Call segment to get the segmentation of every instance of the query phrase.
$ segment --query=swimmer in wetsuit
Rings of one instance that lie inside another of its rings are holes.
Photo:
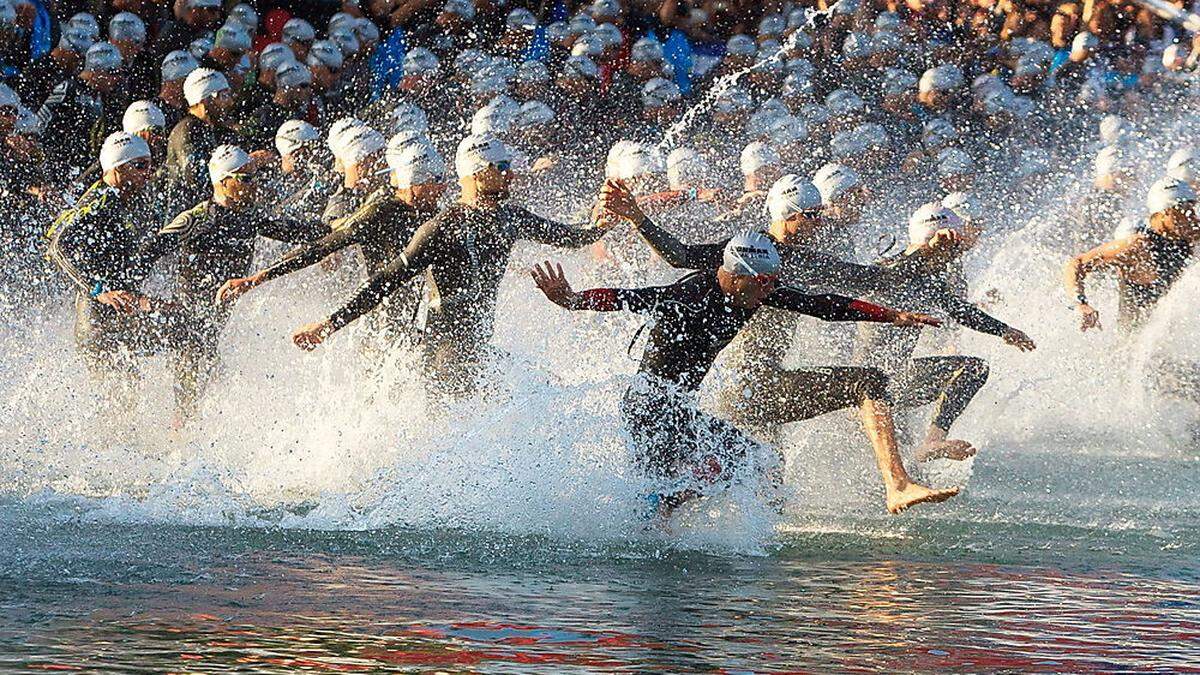
[[[836,295],[808,295],[790,287],[775,287],[780,263],[775,244],[763,234],[751,232],[736,236],[726,245],[719,269],[695,273],[667,286],[632,289],[604,288],[573,292],[561,270],[547,263],[531,272],[536,284],[551,301],[570,310],[612,311],[627,310],[650,316],[652,326],[637,380],[628,388],[620,404],[623,420],[635,443],[638,467],[650,477],[673,483],[660,497],[665,513],[704,492],[704,486],[727,482],[749,453],[757,453],[761,446],[730,423],[698,410],[694,395],[720,352],[732,341],[762,306],[810,315],[830,321],[872,321],[906,325],[940,325],[936,319],[924,315],[901,312]],[[917,503],[943,501],[957,494],[958,489],[936,490],[911,482],[894,445],[876,445],[876,459],[887,489],[887,509],[895,514]]]
[[[216,301],[216,292],[224,280],[246,275],[252,263],[257,240],[260,236],[293,243],[313,240],[328,233],[328,229],[318,221],[297,221],[266,214],[257,208],[259,162],[236,145],[217,146],[206,166],[211,185],[212,197],[179,214],[142,248],[139,257],[147,266],[171,253],[178,253],[178,302],[186,324],[178,337],[174,362],[176,405],[175,427],[195,418],[201,396],[217,370],[219,337],[229,317],[229,308]]]
[[[1195,246],[1200,240],[1200,216],[1197,212],[1197,194],[1187,183],[1177,178],[1168,177],[1159,180],[1151,188],[1147,197],[1147,207],[1151,214],[1148,225],[1136,229],[1132,234],[1102,245],[1070,260],[1064,268],[1064,284],[1068,293],[1075,298],[1082,331],[1100,327],[1100,313],[1088,303],[1085,287],[1086,280],[1093,272],[1113,270],[1118,275],[1120,326],[1129,331],[1142,323],[1159,300],[1167,293],[1193,260]]]
[[[948,438],[950,428],[988,379],[989,370],[987,362],[976,356],[952,355],[913,357],[920,335],[920,329],[863,324],[859,328],[859,338],[854,355],[855,363],[877,367],[888,374],[893,402],[897,408],[909,408],[934,403],[935,411],[924,442],[914,453],[919,462],[936,458],[965,459],[976,452],[968,442]],[[909,245],[903,253],[879,263],[888,275],[886,287],[867,298],[918,311],[943,311],[964,327],[998,337],[1025,352],[1037,347],[1026,334],[992,317],[967,301],[947,277],[951,266],[976,242],[978,230],[965,226],[957,214],[938,202],[923,205],[909,220]]]
[[[229,302],[261,284],[316,264],[335,252],[354,245],[360,246],[369,275],[381,274],[389,262],[398,258],[419,226],[435,213],[438,200],[445,191],[445,162],[433,147],[422,144],[409,144],[403,147],[390,143],[386,155],[391,175],[391,187],[382,188],[373,193],[355,213],[339,222],[337,229],[326,236],[290,251],[278,262],[250,276],[227,281],[217,293],[220,302]],[[392,338],[413,338],[412,324],[420,299],[419,286],[410,285],[393,293],[385,301],[384,333]]]
[[[782,362],[793,342],[800,317],[768,307],[753,316],[731,359],[734,373],[733,382],[720,393],[722,411],[740,425],[749,426],[759,433],[775,435],[782,425],[811,418],[851,406],[859,409],[861,423],[877,455],[889,455],[897,450],[888,379],[883,371],[875,367],[843,366],[798,369],[785,367]],[[895,279],[883,268],[844,262],[806,245],[822,227],[822,197],[815,186],[790,174],[777,181],[767,196],[771,221],[767,235],[780,250],[782,281],[790,286],[863,295],[889,289]],[[710,269],[720,264],[726,242],[686,245],[650,221],[629,196],[621,182],[608,182],[601,194],[602,206],[615,215],[628,219],[654,250],[671,266],[686,269]]]
[[[475,391],[482,368],[490,359],[497,290],[516,242],[525,239],[565,248],[580,248],[601,239],[607,227],[579,229],[542,218],[518,206],[508,204],[511,154],[505,145],[493,135],[467,136],[457,150],[455,163],[462,190],[460,201],[420,226],[402,253],[366,283],[345,305],[323,321],[306,325],[293,338],[299,348],[310,351],[338,330],[370,311],[412,278],[429,268],[439,301],[429,308],[423,344],[423,355],[426,384],[435,391],[458,399]]]

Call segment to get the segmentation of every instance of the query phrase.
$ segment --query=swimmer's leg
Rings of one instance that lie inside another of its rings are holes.
[[[890,388],[897,408],[914,407],[934,402],[935,412],[923,444],[915,452],[916,459],[921,462],[939,458],[962,460],[974,455],[976,450],[969,442],[949,438],[950,428],[988,379],[989,367],[982,358],[963,356],[941,356],[914,359],[900,375],[894,378]]]

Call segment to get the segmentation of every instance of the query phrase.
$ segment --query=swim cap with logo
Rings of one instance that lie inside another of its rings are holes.
[[[780,257],[774,242],[762,232],[749,231],[735,235],[725,246],[721,268],[727,272],[740,276],[777,275],[779,271]]]
[[[783,221],[795,214],[808,212],[812,213],[819,212],[823,205],[820,192],[812,183],[795,174],[787,174],[775,182],[768,192],[765,207],[772,222]]]
[[[115,132],[107,137],[102,146],[100,154],[100,162],[102,170],[106,172],[138,159],[150,159],[150,150],[148,145],[142,138],[126,132]]]

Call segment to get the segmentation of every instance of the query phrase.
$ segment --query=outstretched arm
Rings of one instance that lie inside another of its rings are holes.
[[[648,243],[652,250],[672,267],[686,269],[704,269],[715,268],[721,264],[725,242],[695,245],[685,244],[673,235],[651,221],[623,181],[615,180],[608,180],[602,189],[600,203],[603,209],[614,215],[629,220],[642,238]]]
[[[662,294],[662,289],[657,287],[637,289],[602,288],[591,289],[577,292],[573,290],[567,280],[560,264],[553,264],[547,261],[540,265],[535,265],[531,270],[531,275],[538,288],[554,303],[566,309],[608,312],[623,310],[638,312],[646,311],[655,305]]]
[[[1037,347],[1032,339],[1023,332],[991,316],[975,305],[955,294],[947,287],[939,296],[942,308],[947,312],[950,317],[965,327],[975,331],[1000,337],[1007,343],[1017,347],[1023,351],[1032,351]]]
[[[1142,239],[1139,235],[1106,243],[1071,259],[1064,267],[1063,274],[1064,286],[1069,294],[1076,299],[1076,308],[1080,315],[1081,330],[1085,331],[1091,328],[1100,328],[1099,313],[1087,301],[1085,282],[1088,276],[1094,272],[1109,268],[1116,268],[1133,265],[1140,256]]]
[[[324,321],[306,325],[294,335],[293,340],[299,348],[310,351],[334,333],[374,308],[403,284],[425,269],[433,260],[440,245],[441,217],[435,217],[421,226],[414,235],[403,253],[393,260],[382,270],[369,278],[365,285],[342,307]]]
[[[854,321],[888,323],[900,326],[941,326],[941,320],[925,314],[899,311],[864,301],[833,294],[809,295],[791,287],[781,287],[767,297],[764,303],[770,306],[806,314],[827,321]]]

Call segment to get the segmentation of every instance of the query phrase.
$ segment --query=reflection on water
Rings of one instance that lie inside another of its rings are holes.
[[[1100,570],[1085,573],[971,563],[832,562],[774,558],[724,560],[696,555],[654,560],[564,562],[547,558],[543,569],[486,570],[436,562],[420,567],[385,557],[348,554],[292,554],[277,550],[224,554],[189,580],[167,579],[150,584],[76,579],[38,589],[5,583],[0,630],[0,669],[223,672],[234,669],[258,672],[329,671],[572,672],[595,671],[681,672],[879,669],[885,671],[1078,671],[1147,669],[1200,670],[1200,584]]]

